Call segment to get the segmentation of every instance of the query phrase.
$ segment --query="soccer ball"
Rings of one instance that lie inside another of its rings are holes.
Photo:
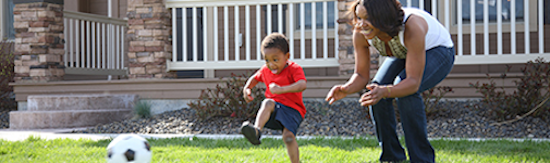
[[[150,149],[150,146],[147,140],[137,135],[133,134],[124,134],[118,136],[110,142],[107,148],[108,153],[107,156],[107,162],[110,163],[150,163],[152,157],[152,153]]]

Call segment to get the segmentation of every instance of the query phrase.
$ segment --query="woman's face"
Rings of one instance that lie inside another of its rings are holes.
[[[356,19],[356,23],[355,28],[357,31],[355,32],[361,32],[359,33],[363,34],[366,39],[371,39],[373,38],[380,33],[380,30],[373,26],[370,21],[367,20],[368,17],[367,12],[367,11],[363,5],[359,4],[359,6],[358,4],[355,11]]]

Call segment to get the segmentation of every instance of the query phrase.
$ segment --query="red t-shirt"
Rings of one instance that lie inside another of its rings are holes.
[[[289,85],[294,83],[300,80],[306,80],[302,67],[295,63],[291,61],[287,61],[287,67],[282,70],[280,74],[273,74],[269,68],[265,64],[255,73],[254,79],[265,84],[267,88],[265,94],[266,98],[269,98],[284,105],[292,108],[296,110],[301,114],[304,119],[306,111],[303,100],[302,92],[289,93],[277,94],[272,94],[269,87],[270,83],[275,83],[281,87]]]

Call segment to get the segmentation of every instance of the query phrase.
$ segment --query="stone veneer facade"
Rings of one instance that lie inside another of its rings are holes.
[[[340,66],[339,69],[339,76],[350,76],[354,73],[355,63],[354,49],[352,41],[352,25],[350,25],[351,21],[348,14],[348,11],[352,2],[357,0],[338,0],[339,18],[337,23],[339,23],[338,29],[339,41],[339,54],[338,54]],[[379,54],[377,50],[372,47],[370,49],[371,55],[370,78],[374,77],[374,76],[377,71],[379,64]]]
[[[128,27],[127,38],[129,42],[128,50],[130,79],[147,78],[172,78],[176,75],[172,72],[167,72],[167,60],[171,59],[172,54],[171,39],[171,11],[165,7],[165,2],[162,0],[128,0],[128,9],[127,13],[128,21]]]
[[[62,57],[64,53],[63,32],[64,28],[63,21],[63,0],[14,0],[14,26],[16,33],[14,55],[15,53],[14,68],[16,82],[42,82],[62,80],[64,75],[64,67]]]
[[[166,72],[167,60],[171,59],[171,55],[172,51],[170,38],[171,32],[171,12],[166,8],[164,0],[128,0],[128,22],[129,28],[128,33],[128,37],[130,44],[128,51],[129,60],[130,79],[143,78],[171,78],[176,75],[172,72]],[[338,21],[339,25],[338,32],[340,41],[339,46],[339,64],[340,62],[339,73],[340,76],[351,76],[354,71],[354,54],[352,40],[352,27],[346,17],[350,2],[355,0],[338,0],[339,14],[340,19]],[[376,50],[371,49],[371,77],[374,75],[378,66],[378,54]]]
[[[27,81],[53,81],[62,80],[64,75],[64,68],[62,58],[64,52],[63,33],[63,0],[14,0],[16,5],[14,9],[14,26],[16,30],[15,64],[16,82]],[[129,79],[161,78],[174,78],[176,73],[167,71],[167,60],[171,59],[172,54],[171,35],[171,11],[165,7],[165,0],[128,0],[128,8],[127,12],[128,22],[127,38],[129,43],[128,49],[129,67]],[[339,42],[339,76],[351,76],[354,71],[354,53],[352,41],[352,28],[347,17],[349,5],[353,0],[338,0],[339,15],[338,26]],[[378,64],[378,52],[371,48],[371,77],[375,74]]]

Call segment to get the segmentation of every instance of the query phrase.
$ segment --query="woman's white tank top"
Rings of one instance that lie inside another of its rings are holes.
[[[403,8],[404,14],[403,25],[407,21],[410,15],[414,14],[420,16],[425,19],[428,25],[428,31],[425,37],[425,51],[438,46],[451,47],[455,46],[451,38],[450,34],[444,26],[434,17],[430,14],[423,10],[415,8]],[[402,59],[406,58],[406,49],[404,45],[404,27],[398,34],[398,35],[391,39],[388,43],[390,47],[389,48],[392,52],[393,56]],[[386,52],[385,43],[376,37],[371,40],[368,40],[370,45],[372,45],[384,56],[388,56]]]

